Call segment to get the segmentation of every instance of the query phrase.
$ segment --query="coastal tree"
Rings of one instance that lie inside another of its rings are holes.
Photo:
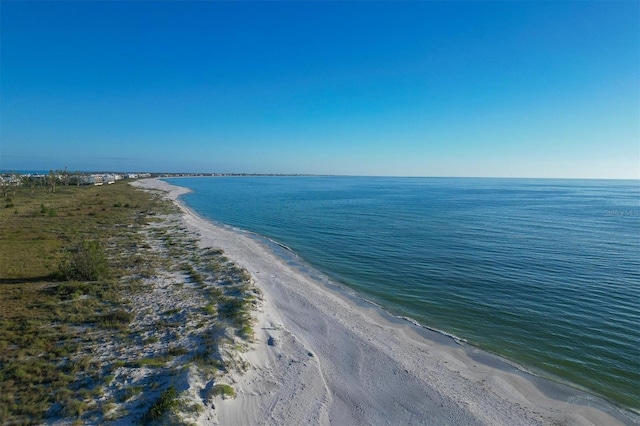
[[[10,173],[7,177],[7,175],[4,176],[0,175],[0,184],[2,188],[2,197],[6,197],[10,191],[15,197],[16,191],[16,186],[19,184],[20,180],[16,173]]]
[[[48,176],[48,189],[51,193],[55,192],[56,182],[56,176],[53,170],[51,169]]]
[[[34,181],[31,179],[29,175],[22,175],[20,178],[22,187],[23,186],[29,186],[32,190],[34,186]]]
[[[8,184],[7,180],[4,176],[0,175],[0,185],[2,189],[2,196],[5,197],[7,196]]]
[[[68,170],[66,165],[64,169],[61,173],[62,179],[64,186],[68,186],[69,184],[70,176],[70,172],[69,174]]]

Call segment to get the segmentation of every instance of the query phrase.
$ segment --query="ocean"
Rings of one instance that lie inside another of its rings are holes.
[[[182,200],[197,213],[213,221],[257,233],[289,248],[307,264],[395,315],[409,317],[423,325],[449,333],[470,344],[499,355],[533,373],[586,390],[640,413],[640,181],[598,180],[323,177],[218,177],[167,179],[171,183],[193,189]]]

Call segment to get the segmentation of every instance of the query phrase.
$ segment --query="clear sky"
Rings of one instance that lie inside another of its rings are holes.
[[[241,1],[151,2],[147,1],[25,2],[3,0],[0,4],[1,34],[1,90],[0,169],[44,169],[200,172],[299,173],[371,175],[640,178],[640,1],[589,1],[405,2]]]

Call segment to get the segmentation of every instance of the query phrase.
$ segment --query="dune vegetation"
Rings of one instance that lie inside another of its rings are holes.
[[[126,418],[133,422],[146,423],[167,418],[176,423],[193,423],[210,399],[203,388],[225,389],[221,396],[229,397],[235,394],[231,385],[219,386],[218,381],[228,381],[229,372],[246,370],[249,366],[241,357],[253,336],[251,311],[257,307],[261,298],[248,273],[227,259],[220,250],[200,247],[198,240],[179,223],[175,205],[156,194],[136,189],[122,181],[112,185],[79,187],[59,185],[54,192],[44,187],[18,187],[7,193],[0,209],[0,376],[0,424],[31,424],[63,419],[69,423],[102,422]],[[193,389],[188,378],[195,375],[202,384],[202,389]]]

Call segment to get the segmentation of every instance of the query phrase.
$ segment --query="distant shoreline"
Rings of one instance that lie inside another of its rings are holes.
[[[542,177],[520,176],[414,176],[392,175],[366,175],[324,174],[284,173],[255,173],[233,172],[226,173],[216,172],[159,172],[137,171],[89,170],[70,170],[66,171],[58,169],[42,170],[14,169],[0,169],[0,176],[19,175],[46,175],[53,171],[54,173],[63,172],[70,174],[83,174],[87,175],[96,174],[142,174],[149,175],[144,178],[183,178],[206,177],[324,177],[347,178],[386,178],[409,179],[476,179],[499,180],[576,180],[599,181],[619,181],[640,182],[640,178],[573,177]]]

